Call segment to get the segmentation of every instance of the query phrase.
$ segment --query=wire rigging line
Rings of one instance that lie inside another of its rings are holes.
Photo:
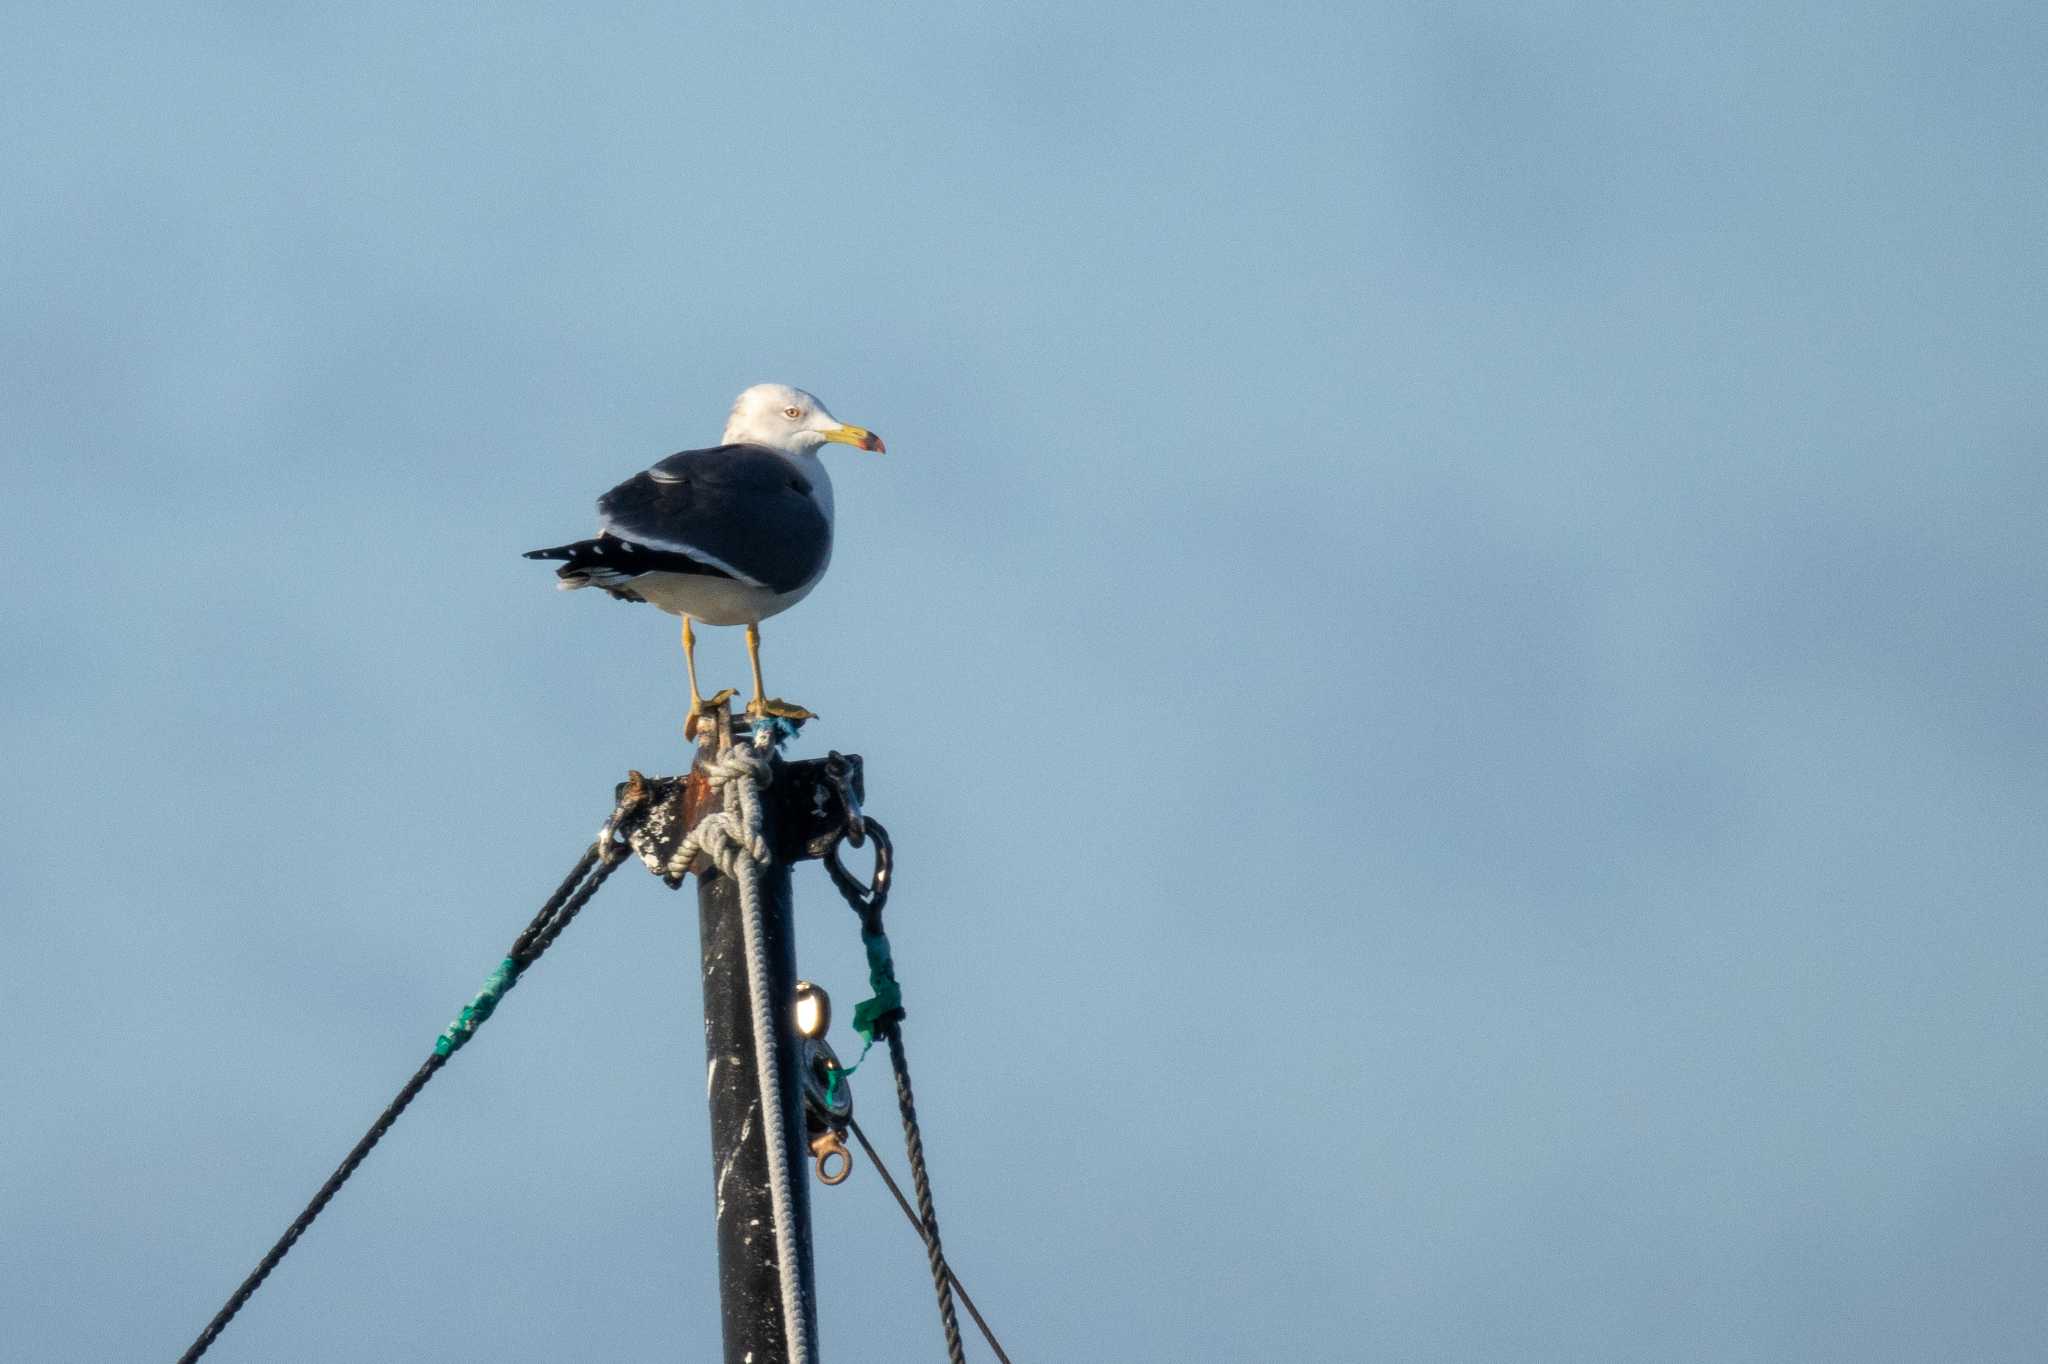
[[[633,796],[629,795],[607,826],[533,918],[479,994],[437,1039],[434,1051],[419,1068],[181,1357],[178,1364],[191,1364],[201,1358],[425,1086],[488,1017],[522,973],[548,949],[627,855],[628,847],[614,840],[612,832]]]
[[[771,758],[783,732],[767,726],[746,745],[734,745],[730,738],[702,767],[722,807],[701,819],[661,865],[674,879],[701,855],[738,884],[744,941],[782,1302],[785,1347],[790,1364],[807,1364],[814,1348],[798,1270],[793,1205],[775,1072],[759,874],[772,858],[762,827],[761,790],[772,778]],[[439,1036],[427,1058],[182,1356],[178,1364],[193,1364],[202,1357],[431,1079],[465,1045],[532,964],[542,956],[634,850],[655,868],[655,861],[640,845],[644,829],[624,827],[652,794],[638,773],[633,773],[605,827],[521,933],[481,989]],[[832,880],[859,916],[874,996],[855,1008],[855,1027],[871,1045],[878,1035],[888,1043],[916,1203],[915,1210],[857,1121],[849,1121],[853,1132],[926,1248],[951,1364],[966,1364],[952,1299],[955,1289],[1000,1362],[1011,1362],[944,1256],[900,1027],[904,1011],[882,919],[891,873],[891,845],[884,827],[855,813],[851,836],[858,844],[863,826],[876,843],[876,872],[864,886],[839,863],[836,841],[824,854]]]
[[[914,1230],[924,1239],[924,1227],[890,1171],[856,1119],[849,1116],[848,1122],[856,1138]],[[952,1286],[1001,1364],[1011,1364],[1009,1358],[979,1310],[966,1287],[947,1263],[944,1269]]]
[[[885,1024],[920,1224],[927,1251],[951,1364],[966,1364],[951,1293],[951,1275],[943,1253],[903,1044],[897,1022]]]
[[[865,836],[874,841],[876,862],[871,880],[865,886],[845,868],[838,855],[838,840],[828,849],[824,861],[829,876],[858,917],[874,995],[855,1006],[854,1027],[870,1044],[877,1036],[887,1039],[917,1204],[916,1224],[926,1247],[950,1364],[966,1364],[952,1296],[953,1279],[944,1257],[900,1026],[906,1012],[883,919],[893,875],[893,844],[881,822],[862,815]]]

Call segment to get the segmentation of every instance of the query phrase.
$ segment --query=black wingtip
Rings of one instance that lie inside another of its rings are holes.
[[[541,549],[525,552],[522,557],[532,560],[566,560],[572,558],[574,553],[574,546],[560,546],[555,548]]]

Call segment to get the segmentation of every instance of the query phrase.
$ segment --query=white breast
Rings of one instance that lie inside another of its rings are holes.
[[[654,572],[633,579],[631,589],[646,601],[671,614],[688,615],[696,621],[711,625],[733,625],[756,623],[791,607],[808,595],[823,575],[793,592],[783,593],[721,577]]]

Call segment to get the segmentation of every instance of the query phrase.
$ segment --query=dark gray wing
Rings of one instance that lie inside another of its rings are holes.
[[[798,590],[822,573],[831,553],[831,523],[813,497],[809,479],[788,460],[763,446],[736,444],[677,453],[612,489],[597,502],[603,527],[621,539],[703,560],[740,578],[778,592]]]

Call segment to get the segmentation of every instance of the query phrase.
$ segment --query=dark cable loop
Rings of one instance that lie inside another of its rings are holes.
[[[201,1358],[428,1082],[446,1063],[449,1056],[437,1053],[428,1057],[267,1253],[177,1362],[191,1364]],[[515,942],[508,955],[522,971],[541,956],[623,860],[628,850],[618,842],[604,848],[594,842]]]
[[[889,896],[893,871],[893,845],[885,827],[872,817],[863,816],[864,833],[874,844],[875,868],[869,881],[863,882],[846,869],[839,856],[840,845],[851,840],[843,830],[827,847],[822,860],[833,883],[862,920],[865,931],[879,931],[881,915]]]

